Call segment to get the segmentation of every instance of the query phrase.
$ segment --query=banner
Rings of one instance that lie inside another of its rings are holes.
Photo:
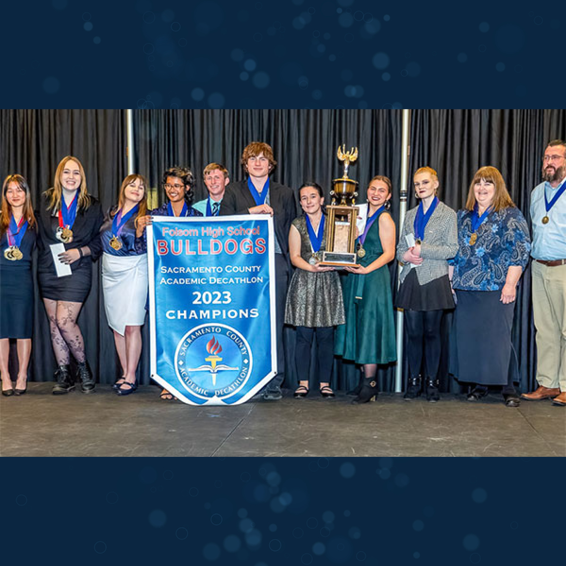
[[[182,401],[196,405],[233,405],[245,402],[262,389],[276,374],[274,235],[272,218],[263,214],[225,217],[187,218],[155,217],[147,233],[149,266],[151,363],[152,378]]]

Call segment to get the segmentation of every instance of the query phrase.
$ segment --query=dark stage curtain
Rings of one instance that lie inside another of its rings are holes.
[[[440,199],[455,210],[461,209],[465,204],[470,183],[475,172],[482,166],[490,165],[500,169],[514,202],[524,215],[530,225],[530,192],[541,180],[542,157],[548,142],[553,139],[566,137],[566,110],[416,110],[412,112],[411,137],[410,180],[419,167],[429,165],[438,171],[440,182]],[[513,333],[513,341],[520,365],[520,386],[523,391],[530,390],[535,386],[536,355],[531,296],[531,275],[529,266],[524,273],[518,290]],[[441,371],[444,390],[460,391],[458,384],[448,376],[448,359],[445,351]],[[417,204],[413,191],[409,190],[409,209]],[[445,320],[445,337],[451,322],[451,314]]]
[[[316,181],[325,189],[328,204],[333,179],[342,176],[343,166],[336,157],[338,145],[345,144],[347,149],[353,146],[359,147],[359,159],[350,169],[350,177],[360,182],[359,202],[365,202],[367,182],[376,174],[389,175],[394,185],[393,214],[398,219],[398,189],[400,181],[401,110],[135,110],[136,168],[150,179],[150,186],[158,188],[157,201],[163,202],[164,195],[159,185],[162,173],[168,167],[174,164],[191,167],[197,179],[195,202],[207,195],[201,172],[209,162],[221,162],[229,170],[231,179],[236,181],[244,178],[240,157],[245,146],[252,141],[263,141],[271,144],[278,164],[272,176],[273,180],[297,189],[304,181]],[[349,389],[357,382],[358,376],[354,364],[337,362],[332,386],[338,389]],[[285,386],[294,388],[297,383],[294,367],[294,330],[288,329],[285,336],[287,347],[287,366]],[[392,367],[381,373],[381,385],[384,390],[392,390],[394,375]],[[313,368],[312,386],[316,388],[316,368]],[[392,264],[392,275],[396,267]]]
[[[26,178],[30,186],[34,203],[38,202],[41,193],[52,186],[56,167],[63,157],[70,154],[77,157],[85,168],[88,190],[101,201],[105,211],[116,201],[121,182],[126,174],[126,153],[125,112],[120,110],[0,110],[0,173],[2,180],[9,174],[20,173]],[[107,324],[104,309],[101,284],[101,261],[94,264],[92,288],[79,317],[78,322],[84,335],[87,358],[98,381],[104,383],[114,382],[118,363],[115,353],[112,333]],[[56,364],[51,345],[48,321],[36,284],[35,297],[34,336],[29,378],[35,381],[51,381]],[[140,368],[141,375],[148,376],[150,370],[149,366]],[[12,351],[11,360],[17,358]]]

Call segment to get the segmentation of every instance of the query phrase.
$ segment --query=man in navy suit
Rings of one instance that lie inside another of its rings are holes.
[[[277,163],[274,158],[272,149],[266,142],[252,142],[243,150],[241,163],[248,178],[244,181],[230,183],[226,188],[219,215],[268,214],[273,217],[275,234],[276,322],[277,354],[278,374],[268,385],[263,394],[265,400],[278,400],[282,398],[281,387],[284,380],[285,362],[283,339],[284,316],[286,295],[291,271],[289,256],[288,238],[291,224],[297,214],[295,197],[292,190],[286,186],[272,181],[269,177]]]

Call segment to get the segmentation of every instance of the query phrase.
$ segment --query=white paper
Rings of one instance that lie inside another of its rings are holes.
[[[72,271],[70,265],[61,262],[58,256],[66,251],[63,243],[59,243],[55,244],[51,244],[50,247],[54,263],[56,270],[57,277],[62,277],[71,275]]]
[[[415,237],[414,239],[414,234],[410,233],[405,236],[406,242],[408,247],[411,248],[415,246],[416,244]]]

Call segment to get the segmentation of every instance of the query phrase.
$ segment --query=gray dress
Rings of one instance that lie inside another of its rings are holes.
[[[316,273],[307,271],[297,268],[294,273],[287,293],[285,316],[285,323],[289,325],[309,327],[311,328],[336,326],[345,323],[344,308],[342,291],[338,273],[334,271]],[[301,257],[308,262],[313,255],[307,228],[305,216],[303,215],[293,220],[292,224],[298,230],[301,237]],[[325,222],[325,230],[320,252],[325,250],[327,224]]]

